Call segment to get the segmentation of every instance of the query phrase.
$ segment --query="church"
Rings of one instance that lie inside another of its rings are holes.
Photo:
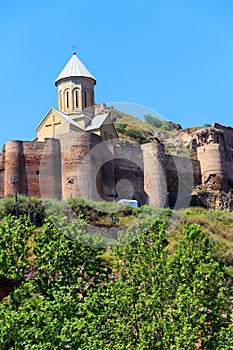
[[[37,135],[36,141],[43,141],[47,138],[54,138],[62,134],[80,132],[92,132],[102,137],[103,140],[111,139],[118,137],[117,133],[109,113],[95,115],[94,88],[96,84],[96,80],[94,77],[80,60],[74,51],[74,53],[57,78],[55,84],[58,90],[58,109],[52,108],[50,110],[45,116],[39,125],[36,129]]]

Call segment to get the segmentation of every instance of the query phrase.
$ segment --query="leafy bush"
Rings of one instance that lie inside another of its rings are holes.
[[[147,143],[152,141],[153,140],[149,138],[151,137],[148,137],[147,133],[143,133],[143,132],[137,129],[127,128],[125,131],[125,135],[133,139],[141,144]]]
[[[154,117],[149,114],[145,115],[144,114],[144,118],[145,122],[157,128],[162,128],[160,127],[164,124],[163,123],[159,118]]]
[[[36,224],[37,226],[41,226],[45,218],[46,213],[45,212],[44,205],[42,199],[37,197],[29,197],[21,195],[18,195],[18,197],[17,204],[14,198],[8,197],[4,198],[0,200],[0,218],[2,218],[8,215],[16,215],[18,211],[18,214],[20,216],[26,215],[30,219],[32,223]],[[17,209],[16,211],[16,207],[17,205]]]
[[[122,123],[117,123],[116,122],[115,127],[117,131],[118,132],[124,134],[126,128],[126,124]]]

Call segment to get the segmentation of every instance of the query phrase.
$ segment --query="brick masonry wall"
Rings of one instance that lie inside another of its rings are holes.
[[[53,138],[45,139],[45,146],[41,157],[40,166],[39,184],[41,197],[54,198],[62,199],[61,174],[61,153],[60,140]],[[31,167],[34,175],[36,169],[32,169],[35,167]],[[39,163],[39,157],[38,160]]]
[[[100,136],[92,133],[87,133],[79,132],[81,133],[59,135],[59,139],[61,146],[62,172],[62,198],[69,198],[71,194],[70,186],[67,182],[67,178],[73,179],[72,192],[72,197],[80,197],[96,199],[100,200],[103,194],[102,177],[98,171],[102,163],[102,156],[101,152],[95,151],[95,147],[99,145],[102,140]]]
[[[40,188],[41,159],[43,155],[45,148],[45,143],[43,142],[24,142],[23,145],[23,151],[25,162],[25,171],[27,179],[27,187],[25,192],[27,192],[25,194],[29,196],[39,196],[41,195]]]
[[[213,189],[216,190],[228,192],[228,174],[227,169],[226,154],[225,149],[222,145],[211,143],[197,148],[197,157],[200,162],[202,177],[202,185],[208,185],[209,180],[214,176],[218,178],[218,181],[216,181]]]

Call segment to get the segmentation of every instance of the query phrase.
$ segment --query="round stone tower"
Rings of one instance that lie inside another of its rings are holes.
[[[12,141],[8,141],[5,145],[5,167],[4,196],[12,196],[15,192],[23,194],[27,194],[27,179],[25,171],[25,162],[23,148],[23,141],[14,140]]]
[[[212,188],[210,189],[221,191],[228,192],[228,179],[226,161],[226,154],[224,146],[218,143],[211,143],[197,148],[197,157],[200,162],[202,177],[202,184],[207,186]]]

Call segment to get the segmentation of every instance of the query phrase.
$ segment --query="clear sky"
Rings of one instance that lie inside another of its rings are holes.
[[[199,126],[216,121],[225,125],[233,125],[233,0],[227,0],[97,0],[34,0],[8,0],[0,3],[0,36],[1,42],[0,69],[0,86],[1,120],[0,149],[7,140],[13,139],[30,140],[36,136],[34,130],[51,107],[57,107],[57,90],[54,84],[55,79],[72,55],[72,45],[77,45],[77,55],[97,79],[95,91],[96,102],[123,101],[142,105],[156,111],[166,119],[179,123],[184,127]]]

